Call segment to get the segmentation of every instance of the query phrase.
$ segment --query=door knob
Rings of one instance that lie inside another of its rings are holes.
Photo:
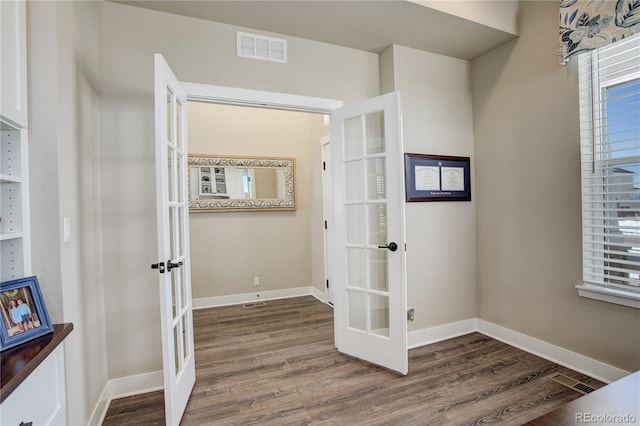
[[[151,265],[151,269],[158,269],[160,274],[165,272],[165,267],[164,262],[160,262]]]
[[[391,251],[396,251],[398,247],[398,245],[394,242],[392,242],[387,245],[378,245],[378,248],[385,248],[390,250]]]
[[[171,261],[172,260],[168,260],[167,263],[167,271],[169,271],[174,268],[177,268],[183,265],[183,261],[180,261],[176,263]]]

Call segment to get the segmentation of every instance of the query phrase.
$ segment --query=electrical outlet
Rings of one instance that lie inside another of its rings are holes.
[[[260,277],[258,276],[254,276],[253,279],[253,286],[260,286]]]

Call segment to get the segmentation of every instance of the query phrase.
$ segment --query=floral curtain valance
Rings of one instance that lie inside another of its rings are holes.
[[[560,22],[559,26],[560,46],[560,61],[563,65],[574,55],[582,51],[594,49],[625,38],[640,32],[640,0],[560,0]]]

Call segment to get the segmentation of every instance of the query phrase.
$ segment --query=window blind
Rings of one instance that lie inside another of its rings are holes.
[[[583,283],[610,289],[640,294],[640,34],[581,55],[578,59],[581,151],[583,250]]]

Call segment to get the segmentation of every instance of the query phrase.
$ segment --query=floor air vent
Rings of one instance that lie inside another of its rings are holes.
[[[553,376],[552,375],[551,379],[571,389],[583,394],[587,394],[594,391],[596,389],[584,383],[571,378],[565,375],[561,374],[557,374]]]

